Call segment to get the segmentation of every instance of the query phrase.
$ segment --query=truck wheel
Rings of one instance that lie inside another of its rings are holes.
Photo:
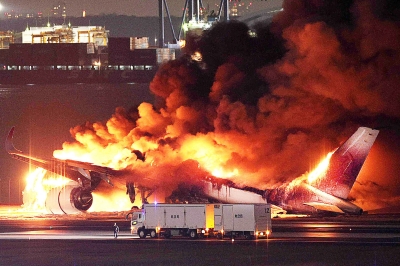
[[[144,230],[143,229],[139,229],[138,232],[139,237],[143,239],[146,238],[146,234]]]
[[[165,239],[169,239],[171,236],[171,234],[169,230],[168,230],[164,232],[164,237]]]
[[[150,237],[153,238],[157,238],[157,234],[155,230],[152,230],[150,233]]]
[[[216,235],[217,239],[222,239],[223,237],[224,236],[220,233],[219,233]]]
[[[189,234],[190,238],[193,239],[197,238],[198,236],[196,231],[195,230],[191,230]]]
[[[253,238],[253,236],[249,234],[246,234],[245,237],[246,240],[252,240]]]

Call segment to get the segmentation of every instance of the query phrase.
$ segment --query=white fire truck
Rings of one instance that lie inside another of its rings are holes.
[[[243,237],[247,239],[250,239],[262,237],[267,237],[272,233],[271,218],[271,208],[270,204],[263,204],[214,204],[214,233],[218,238],[229,237],[234,238],[239,237]]]
[[[255,237],[266,237],[272,232],[271,227],[271,211],[270,204],[144,204],[142,209],[137,210],[132,213],[131,224],[131,233],[142,238],[149,236],[153,238],[161,236],[168,238],[172,236],[187,236],[192,238],[212,236],[223,237],[244,237],[247,239],[251,239]]]

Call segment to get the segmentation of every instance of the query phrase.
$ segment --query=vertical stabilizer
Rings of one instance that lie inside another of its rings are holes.
[[[380,131],[365,127],[360,127],[348,140],[335,151],[330,160],[329,166],[325,176],[320,179],[317,183],[312,185],[323,191],[340,198],[346,199],[360,171],[371,148],[379,132]]]

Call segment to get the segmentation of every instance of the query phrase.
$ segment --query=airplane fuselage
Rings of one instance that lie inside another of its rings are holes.
[[[315,213],[319,211],[326,211],[338,213],[343,213],[357,215],[361,214],[363,210],[346,199],[342,199],[322,191],[305,182],[303,182],[298,185],[291,188],[282,187],[271,190],[266,193],[266,198],[267,202],[280,206],[289,212],[306,214],[307,213]]]
[[[288,212],[306,214],[322,211],[337,213],[360,214],[364,211],[346,199],[377,136],[379,131],[361,126],[350,138],[335,151],[331,158],[325,175],[311,185],[304,181],[295,185],[291,184],[266,191],[249,187],[236,187],[232,181],[216,178],[210,178],[202,181],[203,193],[211,198],[230,203],[270,203],[284,209]],[[54,173],[61,174],[75,182],[71,188],[70,197],[64,197],[65,202],[59,203],[59,197],[55,197],[54,200],[60,208],[67,204],[73,204],[72,209],[81,210],[87,210],[92,201],[91,193],[102,180],[112,185],[111,177],[123,176],[125,171],[118,171],[107,167],[95,165],[90,163],[70,160],[61,160],[54,158],[46,160],[28,155],[16,149],[12,142],[14,128],[12,127],[6,139],[5,146],[8,153],[14,158],[43,168]],[[128,184],[130,198],[134,200],[135,195],[134,186]],[[144,154],[136,152],[137,158],[144,161]]]

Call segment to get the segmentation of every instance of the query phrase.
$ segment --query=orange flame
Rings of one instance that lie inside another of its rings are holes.
[[[317,179],[322,177],[326,172],[328,168],[330,160],[331,157],[334,152],[334,151],[330,152],[329,152],[325,158],[316,166],[314,170],[307,174],[307,180],[310,184],[316,181]]]
[[[228,171],[226,170],[222,167],[218,167],[212,171],[212,175],[216,177],[223,178],[229,178],[234,177],[239,175],[239,170],[236,168],[231,171]]]
[[[104,195],[100,193],[96,192],[93,193],[93,204],[88,211],[89,212],[98,212],[105,211],[109,212],[116,211],[126,211],[132,208],[132,204],[127,196],[125,192],[120,190],[121,191],[114,191],[110,194]],[[135,202],[137,205],[136,201]]]
[[[313,170],[308,173],[306,173],[301,176],[296,178],[292,181],[291,181],[287,187],[288,191],[289,190],[303,182],[307,182],[311,184],[318,180],[318,179],[323,177],[327,170],[329,166],[330,159],[334,151],[332,151],[327,154],[317,165]]]
[[[47,176],[47,171],[41,168],[36,168],[35,170],[29,173],[26,178],[26,186],[23,192],[23,210],[47,213],[45,205],[47,194],[51,189],[64,186],[72,180],[59,175],[53,176]],[[132,204],[131,203],[126,195],[125,191],[117,190],[111,194],[103,195],[99,193],[93,193],[94,203],[88,211],[90,212],[103,211],[125,211],[130,209]]]
[[[233,179],[242,175],[240,168],[230,167],[225,164],[231,157],[231,151],[223,145],[218,145],[210,135],[197,134],[196,136],[186,136],[181,143],[180,149],[174,151],[166,149],[161,152],[156,149],[164,149],[153,140],[142,138],[130,145],[135,149],[139,149],[146,152],[146,162],[136,160],[136,155],[125,147],[129,145],[117,143],[105,147],[93,141],[94,136],[86,135],[85,143],[91,147],[89,152],[85,147],[75,144],[70,145],[62,150],[54,151],[54,157],[61,159],[71,159],[89,162],[117,169],[122,169],[128,166],[133,167],[140,163],[140,167],[147,165],[157,165],[157,162],[178,160],[182,161],[190,159],[194,160],[198,162],[198,167],[207,171],[216,177]],[[55,177],[44,178],[46,171],[42,169],[38,168],[28,177],[30,178],[24,193],[24,206],[37,209],[45,209],[44,205],[47,192],[52,188],[62,186],[71,180],[59,176]],[[120,211],[129,210],[132,204],[129,200],[124,189],[115,189],[111,192],[94,191],[93,196],[93,206],[87,211],[91,212],[106,211]],[[319,178],[323,176],[328,167],[333,152],[329,153],[313,170],[295,179],[289,184],[288,189],[303,182],[313,183]],[[30,198],[26,202],[25,198]],[[84,137],[80,136],[81,141]],[[159,156],[163,154],[168,156]]]
[[[32,172],[28,173],[26,177],[26,186],[23,192],[23,209],[31,211],[35,211],[46,212],[45,203],[48,191],[53,188],[62,186],[71,181],[64,177],[58,175],[56,176],[46,176],[47,171],[41,168],[37,168]]]

